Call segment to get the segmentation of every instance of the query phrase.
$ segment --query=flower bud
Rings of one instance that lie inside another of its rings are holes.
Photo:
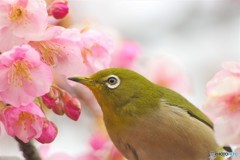
[[[55,139],[58,132],[58,130],[56,126],[53,122],[46,120],[45,120],[41,136],[37,139],[35,139],[41,143],[50,143]]]
[[[51,17],[52,16],[57,19],[61,19],[65,17],[68,13],[69,11],[68,2],[64,0],[56,0],[58,1],[54,1],[49,7],[48,9],[48,13]]]
[[[81,111],[81,105],[78,99],[76,98],[73,98],[69,99],[69,100],[65,102],[65,114],[70,118],[76,121],[77,121],[80,115]]]
[[[66,112],[65,111],[64,105],[62,101],[58,102],[52,107],[53,112],[57,114],[58,115],[62,115]]]
[[[56,100],[58,98],[59,98],[60,95],[58,90],[52,87],[50,88],[50,92],[48,93],[49,97]]]

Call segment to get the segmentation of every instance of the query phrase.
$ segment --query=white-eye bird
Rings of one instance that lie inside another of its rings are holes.
[[[221,151],[222,149],[216,142],[214,137],[213,124],[209,118],[201,112],[198,108],[194,107],[191,103],[179,94],[167,88],[156,85],[137,73],[126,69],[118,68],[112,68],[108,69],[102,70],[88,77],[82,77],[76,76],[68,79],[81,83],[86,86],[92,91],[101,107],[106,128],[111,139],[115,145],[128,160],[207,160],[211,151]],[[221,159],[221,157],[217,157],[217,159]]]

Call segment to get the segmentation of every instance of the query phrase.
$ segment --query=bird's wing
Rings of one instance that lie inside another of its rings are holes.
[[[166,102],[163,102],[169,105],[181,108],[187,112],[191,117],[195,118],[208,126],[213,129],[213,124],[211,120],[202,112],[192,104],[186,99],[182,96],[174,91],[171,90],[163,87],[159,87],[159,90],[161,95],[161,99],[162,99]]]

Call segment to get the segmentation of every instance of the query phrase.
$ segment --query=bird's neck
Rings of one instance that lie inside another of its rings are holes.
[[[137,123],[137,119],[141,119],[144,116],[148,115],[148,113],[150,113],[159,106],[160,100],[159,102],[159,97],[154,97],[152,96],[157,96],[151,93],[147,94],[142,94],[142,95],[138,93],[137,95],[132,95],[130,100],[118,99],[116,98],[115,100],[109,99],[104,99],[103,95],[99,94],[95,94],[96,99],[97,98],[99,105],[100,105],[103,112],[104,120],[107,128],[110,128],[116,130],[116,132],[120,131],[124,127],[134,125],[134,123]],[[117,100],[121,101],[122,102],[115,103]],[[151,99],[151,101],[148,100]]]

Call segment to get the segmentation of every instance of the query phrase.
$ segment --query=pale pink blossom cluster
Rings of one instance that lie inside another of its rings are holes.
[[[222,145],[240,145],[240,122],[239,124],[240,116],[240,64],[235,62],[225,62],[223,65],[223,70],[219,71],[207,84],[207,99],[203,107],[203,108],[212,118],[214,125],[215,135],[218,142]]]
[[[152,58],[148,58],[145,63],[146,71],[144,68],[143,70],[143,74],[155,83],[161,86],[169,88],[178,92],[184,95],[189,95],[191,91],[190,85],[191,86],[189,78],[186,73],[183,67],[178,62],[175,58],[170,56],[163,55],[156,57]]]
[[[45,108],[52,109],[54,113],[61,115],[66,114],[70,119],[77,120],[81,112],[80,103],[78,99],[72,96],[67,92],[56,85],[54,80],[56,76],[66,77],[76,75],[85,74],[105,68],[110,65],[110,56],[112,45],[110,39],[103,34],[90,28],[81,30],[75,29],[68,29],[57,26],[50,26],[48,23],[48,17],[63,18],[68,12],[67,2],[62,0],[57,0],[47,7],[45,0],[0,0],[0,7],[0,64],[0,121],[4,126],[7,132],[11,136],[16,136],[24,142],[35,139],[42,143],[49,143],[53,141],[57,134],[57,128],[54,123],[48,120],[44,112]]]
[[[51,148],[49,147],[51,146],[41,146],[39,149],[41,155],[43,159],[44,160],[124,160],[124,158],[121,153],[117,150],[110,140],[104,135],[100,133],[94,133],[91,138],[89,143],[91,148],[89,152],[79,156],[71,156],[64,153],[56,153],[52,155],[50,155],[48,154]]]

